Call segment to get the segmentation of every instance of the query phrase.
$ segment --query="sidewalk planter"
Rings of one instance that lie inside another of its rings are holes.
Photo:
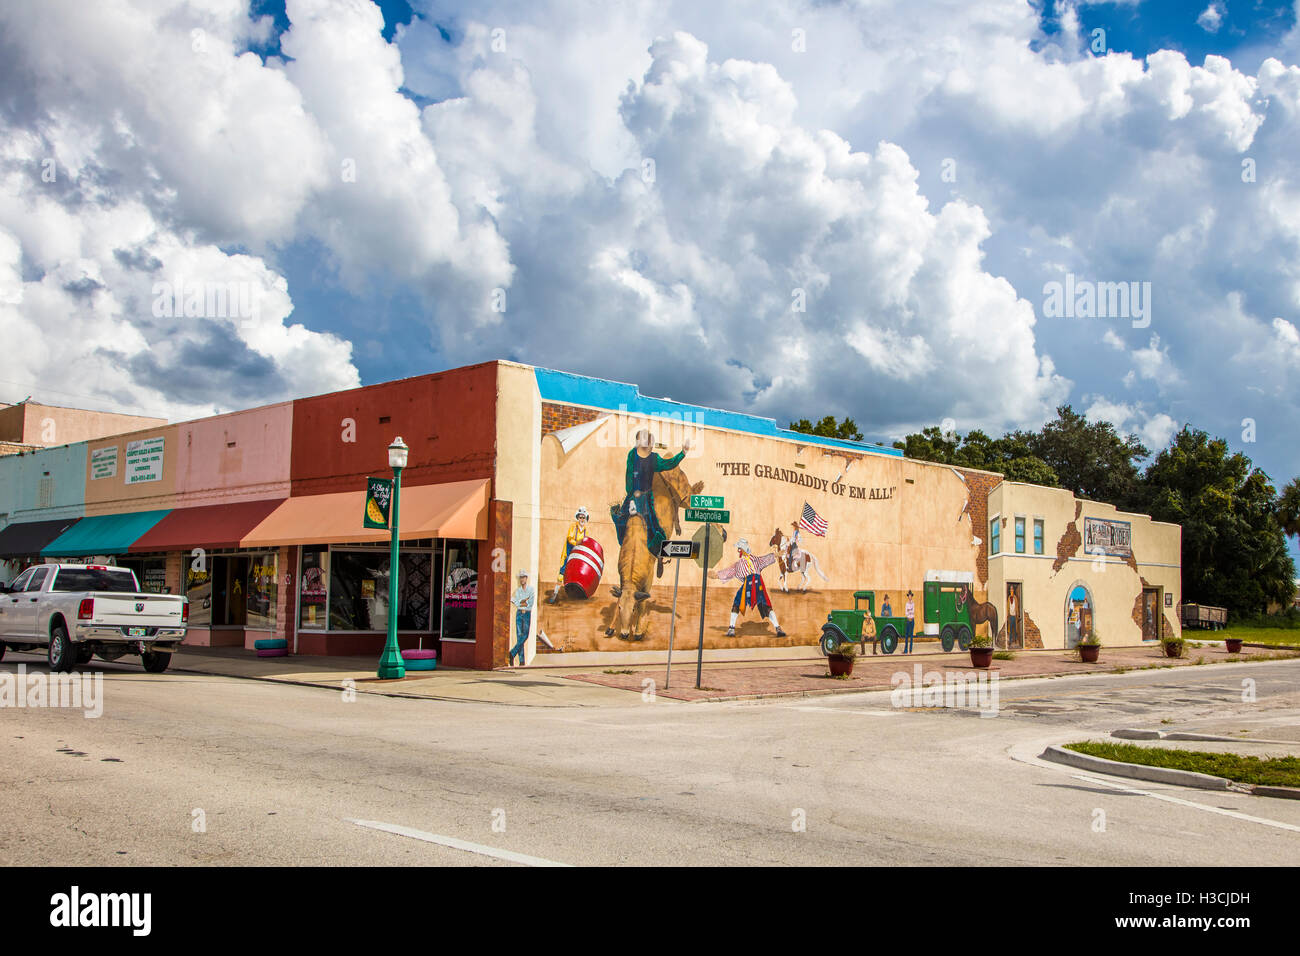
[[[992,662],[994,650],[992,645],[980,647],[971,646],[969,650],[972,666],[975,668],[989,668]]]
[[[1184,650],[1184,641],[1180,639],[1178,640],[1166,640],[1161,642],[1162,648],[1166,656],[1170,658],[1182,658]]]
[[[847,656],[836,654],[828,655],[828,660],[831,677],[851,676],[853,670],[854,658],[851,656]]]
[[[437,668],[437,655],[435,650],[410,649],[401,651],[405,669],[409,671],[430,671]]]
[[[1242,649],[1243,639],[1226,638],[1225,642],[1228,653],[1235,654],[1240,653]]]
[[[1077,646],[1080,656],[1080,660],[1084,663],[1097,663],[1099,656],[1100,644],[1093,644],[1082,643]]]

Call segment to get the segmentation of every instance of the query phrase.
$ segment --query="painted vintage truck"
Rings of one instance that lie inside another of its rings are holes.
[[[970,613],[973,574],[969,572],[935,570],[926,572],[919,618],[914,621],[914,636],[937,637],[946,652],[958,645],[963,651],[969,648],[974,631]],[[873,654],[877,647],[886,654],[892,654],[906,633],[906,617],[876,615],[875,590],[854,591],[854,610],[832,610],[822,627],[821,650],[828,656],[841,653],[851,644],[865,652],[864,630],[869,636],[871,629],[864,626],[869,615],[874,625]]]
[[[51,671],[70,671],[75,664],[86,664],[95,653],[105,660],[115,660],[127,654],[139,654],[146,672],[159,673],[166,669],[176,646],[184,639],[188,621],[188,602],[186,597],[142,592],[131,569],[99,565],[43,564],[27,569],[0,592],[0,659],[6,647],[26,651],[45,646]]]

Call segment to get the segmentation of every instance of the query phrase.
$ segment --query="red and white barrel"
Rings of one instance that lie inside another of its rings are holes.
[[[603,570],[604,563],[603,550],[595,539],[588,537],[574,547],[566,561],[563,574],[566,591],[571,597],[591,598],[595,595]]]

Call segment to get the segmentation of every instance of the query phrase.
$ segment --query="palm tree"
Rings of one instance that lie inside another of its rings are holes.
[[[1278,519],[1286,535],[1300,537],[1300,478],[1293,478],[1281,491],[1278,501]]]

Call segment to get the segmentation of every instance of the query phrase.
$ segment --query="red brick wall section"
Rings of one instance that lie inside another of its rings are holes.
[[[1077,527],[1077,523],[1082,511],[1082,502],[1076,501],[1076,509],[1075,520],[1068,524],[1057,545],[1057,557],[1053,563],[1053,574],[1057,573],[1067,563],[1069,559],[1075,556],[1082,544],[1082,537]]]
[[[476,622],[475,668],[485,670],[508,666],[509,643],[512,627],[510,597],[511,582],[508,568],[499,572],[493,570],[494,552],[509,554],[512,541],[513,502],[493,499],[490,504],[488,538],[480,545],[478,575],[478,604]]]
[[[1004,478],[1000,475],[956,468],[966,480],[968,513],[971,519],[973,534],[980,539],[977,561],[977,569],[981,585],[987,589],[988,575],[988,543],[989,531],[988,508],[988,495]]]
[[[1039,628],[1028,613],[1024,612],[1023,616],[1024,620],[1024,649],[1042,649],[1043,647],[1041,632]]]
[[[553,403],[542,403],[542,416],[541,437],[556,431],[593,421],[601,415],[606,413],[593,409],[577,407]]]

